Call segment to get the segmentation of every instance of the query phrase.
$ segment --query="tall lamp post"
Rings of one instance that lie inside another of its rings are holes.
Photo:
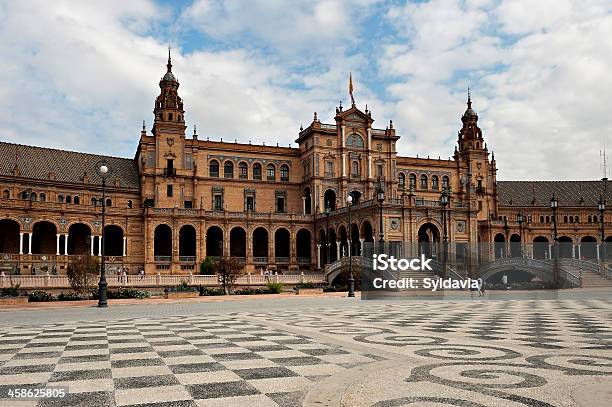
[[[447,249],[448,251],[448,236],[446,216],[446,208],[449,202],[448,193],[444,188],[440,196],[439,202],[442,209],[443,234],[443,251],[442,256],[443,256],[442,260],[443,268],[443,277],[446,277]]]
[[[550,206],[553,212],[552,223],[553,221],[553,276],[555,288],[560,288],[560,281],[558,259],[558,244],[557,221],[558,199],[554,192],[550,202]]]
[[[103,162],[98,169],[98,173],[102,179],[102,197],[101,210],[102,226],[100,250],[102,256],[101,263],[98,295],[99,299],[97,307],[107,307],[107,283],[105,273],[105,255],[104,251],[105,241],[105,214],[106,200],[105,195],[106,179],[110,172],[110,168],[107,163]]]
[[[601,246],[602,248],[600,256],[603,261],[607,261],[607,249],[605,239],[605,224],[604,220],[605,214],[605,203],[604,199],[600,196],[598,203],[598,209],[600,213],[601,233]]]
[[[379,252],[382,253],[384,252],[384,236],[383,213],[383,204],[385,200],[385,192],[381,184],[377,191],[377,199],[379,203],[380,213],[379,227],[380,231],[380,236],[379,241],[380,247]]]
[[[525,220],[525,218],[523,213],[522,211],[517,214],[517,221],[519,225],[519,229],[520,247],[520,251],[521,257],[524,257],[523,244],[523,240],[522,225]]]
[[[354,278],[352,270],[352,238],[351,240],[352,231],[351,208],[353,199],[352,195],[349,194],[346,199],[348,210],[348,237],[349,249],[348,247],[349,262],[348,293],[348,297],[355,297]]]

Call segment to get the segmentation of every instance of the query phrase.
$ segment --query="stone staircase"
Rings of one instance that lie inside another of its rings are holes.
[[[560,259],[560,264],[573,270],[577,275],[582,273],[582,288],[608,288],[612,289],[612,269],[608,265],[608,270],[607,277],[602,275],[599,264],[587,260],[569,259]]]

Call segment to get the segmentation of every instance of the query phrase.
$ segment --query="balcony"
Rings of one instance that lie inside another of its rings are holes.
[[[309,257],[297,257],[297,263],[300,264],[304,265],[307,264],[311,264],[311,258]]]
[[[176,169],[172,168],[164,168],[164,176],[172,176],[172,177],[176,176]]]
[[[268,257],[253,257],[253,264],[258,265],[267,265],[268,263]]]
[[[275,262],[278,264],[289,264],[290,262],[290,258],[288,257],[275,257]]]
[[[196,261],[196,256],[179,256],[179,262],[188,262],[192,263]]]
[[[172,258],[172,256],[154,256],[154,261],[157,262],[171,262]]]

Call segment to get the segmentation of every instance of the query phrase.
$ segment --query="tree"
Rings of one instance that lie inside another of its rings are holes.
[[[203,275],[211,275],[215,273],[215,265],[213,260],[208,255],[200,265],[200,274]]]
[[[98,275],[99,267],[97,258],[88,254],[76,256],[68,266],[67,271],[67,276],[71,286],[74,291],[80,295],[91,292],[95,287],[98,280]]]
[[[222,257],[217,265],[217,274],[219,275],[225,294],[233,294],[237,279],[243,274],[244,270],[244,266],[241,262],[234,258],[230,257],[228,258]]]

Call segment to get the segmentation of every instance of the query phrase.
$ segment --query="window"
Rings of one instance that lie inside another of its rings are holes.
[[[428,187],[428,179],[427,175],[423,174],[420,177],[420,188],[423,189],[427,189]]]
[[[112,201],[109,197],[107,200],[106,198],[106,205],[107,207],[111,207],[112,205]]]
[[[175,170],[173,164],[173,159],[167,159],[166,167],[164,171],[165,175],[170,176],[174,176],[175,174]]]
[[[212,160],[209,164],[209,176],[212,177],[219,177],[219,165],[218,161],[214,160]]]
[[[241,162],[239,165],[239,178],[242,179],[247,179],[248,177],[248,167],[246,163],[245,162]]]
[[[193,208],[193,204],[191,200],[187,201],[184,201],[184,208],[187,209],[191,209]]]
[[[230,161],[226,161],[224,165],[224,178],[233,178],[233,169],[234,167],[232,162]]]
[[[269,164],[267,167],[267,180],[270,181],[275,181],[275,167],[273,164]]]
[[[255,200],[253,196],[247,196],[246,201],[246,211],[254,211],[255,207]]]
[[[79,196],[74,196],[73,201],[74,204],[76,205],[80,204],[80,200]]]
[[[4,190],[3,193],[3,199],[8,199],[10,198],[10,194],[9,190]]]
[[[550,223],[550,218],[551,217],[547,216],[545,218],[546,223]]]
[[[127,203],[127,208],[132,208],[133,206],[133,202],[130,200],[128,200]]]
[[[253,166],[253,179],[260,180],[262,179],[262,168],[261,164],[257,163],[256,162]]]
[[[280,169],[280,175],[281,181],[289,181],[289,169],[287,165],[282,165]]]
[[[478,179],[480,180],[477,180],[477,192],[479,192],[483,191],[482,180]]]
[[[377,177],[382,177],[383,175],[383,164],[377,164]]]
[[[410,174],[409,177],[409,188],[414,189],[416,188],[416,175],[414,174]]]
[[[404,190],[405,188],[406,177],[405,176],[403,173],[400,173],[398,177],[399,187],[400,190]]]
[[[358,176],[360,172],[359,169],[359,162],[355,160],[356,161],[352,161],[351,168],[351,174],[354,176]]]
[[[36,193],[32,192],[34,193],[31,193],[30,198],[31,201],[35,201],[37,200],[37,196]]]
[[[450,180],[448,176],[443,176],[442,181],[442,188],[446,190],[450,188]]]
[[[590,223],[592,223],[592,217],[590,214],[587,218],[587,222]]]
[[[325,175],[329,177],[333,177],[334,175],[334,162],[332,161],[327,161],[326,164],[325,171]]]
[[[168,113],[168,120],[171,121],[173,120],[173,113]]]
[[[222,195],[220,194],[216,194],[215,193],[213,202],[214,204],[214,210],[219,211],[223,210],[223,204]]]
[[[544,216],[540,216],[540,223],[544,223]]]
[[[188,169],[193,169],[193,158],[192,154],[186,154],[185,157],[185,168]]]
[[[96,206],[97,204],[97,199],[94,197],[92,197],[91,200],[91,205]]]
[[[593,217],[593,222],[596,223],[598,222],[598,217],[596,216]]]
[[[150,208],[154,207],[154,199],[152,199],[148,198],[150,199],[145,199],[144,204],[144,205],[146,208]]]
[[[277,196],[276,199],[276,212],[283,213],[285,212],[285,197],[283,196]]]
[[[348,137],[347,142],[347,146],[349,146],[359,148],[363,148],[364,144],[363,140],[360,135],[355,134],[353,134]]]
[[[59,196],[58,194],[58,199],[57,199],[59,203],[63,203],[64,201],[64,196],[60,194]],[[26,197],[23,199],[27,199],[27,194],[26,192]]]
[[[435,190],[439,190],[439,177],[435,175],[433,176],[432,177],[432,189]]]
[[[167,197],[172,197],[173,195],[173,185],[169,184],[168,186],[167,184]]]
[[[39,199],[41,202],[45,202],[46,201],[46,197],[45,193],[40,193],[39,198]]]
[[[68,204],[72,203],[72,200],[70,195],[66,195],[65,200],[66,203]]]
[[[478,201],[478,210],[481,211],[482,211],[483,207],[482,201]]]

